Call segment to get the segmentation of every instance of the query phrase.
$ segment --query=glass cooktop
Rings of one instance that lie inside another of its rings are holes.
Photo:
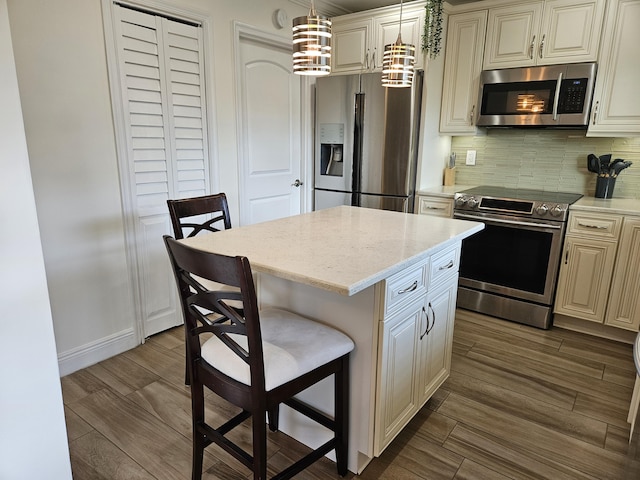
[[[510,188],[495,186],[479,186],[459,192],[465,194],[504,199],[508,199],[532,201],[571,205],[582,197],[582,194],[536,190],[532,189]]]

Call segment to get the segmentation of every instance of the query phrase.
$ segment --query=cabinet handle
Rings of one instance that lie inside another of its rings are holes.
[[[587,228],[604,230],[608,229],[608,226],[591,224],[581,223],[583,222],[578,222],[578,224],[579,226]]]
[[[449,269],[453,267],[454,265],[454,264],[453,260],[450,260],[450,261],[447,265],[441,266],[439,268],[440,271],[443,270]]]
[[[539,46],[539,58],[543,59],[543,50],[546,34],[543,34],[543,36],[541,42]]]
[[[531,42],[529,52],[529,58],[532,59],[534,58],[534,47],[536,36],[537,35],[534,35]]]
[[[376,67],[376,49],[374,48],[372,56],[372,62],[371,60],[370,70],[374,70]]]
[[[420,336],[420,340],[422,340],[423,339],[426,334],[427,336],[429,329],[429,317],[427,312],[424,306],[422,308],[422,315],[423,313],[427,320],[427,324],[425,330]]]
[[[568,247],[565,253],[565,259],[564,264],[566,265],[568,264],[569,254],[569,250]]]
[[[597,122],[596,121],[598,110],[599,105],[599,101],[596,101],[594,108],[593,115],[592,124],[595,125],[596,125]]]
[[[470,117],[470,122],[469,120],[470,125],[473,125],[473,121],[475,110],[475,105],[473,105],[471,110]]]
[[[445,207],[440,207],[427,205],[427,206],[424,207],[429,210],[445,210]]]
[[[432,313],[433,319],[433,320],[430,327],[428,326],[426,333],[428,335],[431,331],[435,325],[436,319],[436,315],[434,310],[431,304],[431,302],[429,302],[428,306]]]
[[[406,293],[411,292],[416,290],[418,285],[418,281],[416,279],[410,286],[398,291],[398,294],[401,295]]]

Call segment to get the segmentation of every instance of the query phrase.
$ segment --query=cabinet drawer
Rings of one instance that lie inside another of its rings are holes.
[[[419,214],[445,217],[449,218],[453,218],[453,200],[445,199],[438,199],[430,197],[419,197],[419,205],[418,210]]]
[[[384,318],[385,317],[412,301],[422,296],[426,295],[427,286],[427,262],[422,262],[392,276],[386,280]]]
[[[575,234],[582,235],[594,238],[617,239],[620,233],[623,217],[619,215],[600,214],[594,213],[571,212],[569,216],[568,234]]]
[[[429,290],[431,290],[431,286],[439,283],[450,276],[455,274],[459,270],[460,254],[461,251],[460,244],[458,244],[433,255],[429,267]]]

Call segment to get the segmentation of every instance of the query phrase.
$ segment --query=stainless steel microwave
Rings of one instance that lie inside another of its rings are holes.
[[[596,63],[581,63],[482,71],[481,75],[477,126],[494,127],[568,127],[585,128],[588,124],[597,67]]]

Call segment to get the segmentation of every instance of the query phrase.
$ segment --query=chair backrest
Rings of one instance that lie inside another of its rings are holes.
[[[223,229],[218,227],[221,221],[225,229],[230,229],[231,225],[230,218],[226,196],[223,192],[218,194],[174,200],[167,200],[167,204],[171,219],[175,238],[180,239],[185,238],[185,233],[184,229],[191,229],[187,236],[192,237],[203,231],[217,232]],[[193,218],[201,215],[212,214],[212,218],[204,222],[198,223],[193,220]]]
[[[249,260],[240,256],[232,257],[198,250],[181,243],[166,234],[164,239],[179,291],[187,336],[188,362],[194,362],[200,359],[200,334],[207,332],[213,333],[250,367],[251,385],[264,390],[265,386],[264,361],[256,292]],[[205,279],[218,284],[235,287],[239,289],[208,290],[200,283],[199,279]],[[247,350],[229,335],[241,335],[246,337]],[[242,308],[235,306],[242,301]],[[217,314],[212,321],[211,313]]]

